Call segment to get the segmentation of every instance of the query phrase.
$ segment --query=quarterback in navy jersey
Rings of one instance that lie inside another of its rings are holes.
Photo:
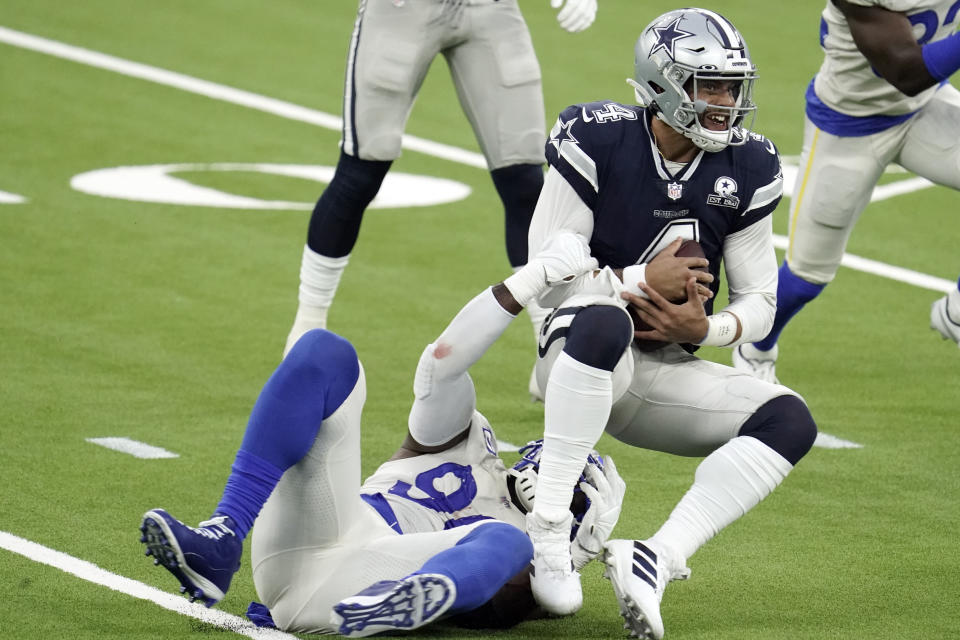
[[[696,158],[674,172],[657,147],[651,128],[652,112],[642,107],[611,102],[596,102],[570,106],[561,113],[545,148],[550,168],[559,173],[592,212],[594,221],[589,246],[600,265],[618,269],[648,262],[664,245],[664,240],[680,236],[700,242],[715,280],[709,286],[716,294],[725,237],[754,224],[774,212],[783,192],[779,156],[773,142],[756,133],[734,129],[733,136],[744,141],[740,146],[731,145],[712,153],[699,149]],[[709,316],[713,300],[706,301]]]
[[[665,633],[659,605],[667,583],[689,576],[687,561],[702,545],[772,492],[813,445],[817,427],[803,399],[791,390],[693,355],[696,345],[732,347],[765,334],[772,324],[776,303],[777,266],[770,218],[782,195],[782,174],[775,144],[748,128],[757,108],[752,99],[756,68],[741,34],[726,18],[710,10],[688,8],[667,12],[645,27],[635,46],[633,87],[640,107],[607,101],[573,105],[561,113],[545,147],[549,166],[530,228],[529,249],[536,252],[558,234],[578,234],[600,267],[540,293],[539,304],[554,309],[541,330],[535,374],[544,399],[544,438],[535,508],[527,516],[527,529],[534,546],[530,587],[541,606],[557,615],[574,611],[583,604],[579,576],[571,567],[569,505],[579,469],[603,432],[631,445],[684,456],[703,457],[692,484],[666,521],[650,538],[607,541],[604,562],[631,634],[658,639]],[[723,275],[729,303],[720,310],[712,305]],[[683,240],[697,240],[704,257],[680,252]]]

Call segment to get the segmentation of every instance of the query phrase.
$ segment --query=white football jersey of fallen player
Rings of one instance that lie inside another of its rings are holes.
[[[382,496],[392,510],[398,527],[403,534],[443,530],[489,518],[504,521],[525,531],[524,516],[511,500],[506,480],[508,471],[498,454],[497,440],[489,423],[483,415],[475,410],[467,439],[442,452],[389,461],[383,464],[364,482],[360,492],[367,496]]]

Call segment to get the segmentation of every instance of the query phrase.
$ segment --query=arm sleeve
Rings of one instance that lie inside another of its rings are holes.
[[[741,336],[736,342],[726,345],[731,347],[747,342],[754,342],[765,337],[772,327],[776,310],[777,272],[777,261],[772,239],[772,216],[766,216],[752,225],[727,236],[724,246],[723,261],[729,289],[729,304],[722,310],[737,315],[741,324]]]

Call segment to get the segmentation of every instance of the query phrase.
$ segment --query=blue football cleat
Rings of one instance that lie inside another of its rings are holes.
[[[235,525],[229,517],[219,516],[199,524],[197,528],[188,527],[162,509],[154,509],[145,513],[140,528],[142,534],[141,541],[147,546],[146,555],[153,556],[155,565],[160,563],[177,578],[181,585],[180,592],[188,595],[192,601],[201,600],[208,608],[223,599],[228,589],[234,573],[239,569],[243,544],[231,528]]]
[[[456,587],[449,577],[439,574],[415,574],[402,579],[377,582],[366,589],[337,603],[333,608],[331,623],[338,628],[339,633],[348,637],[363,637],[387,631],[410,630],[426,625],[440,618],[454,603],[456,596]]]

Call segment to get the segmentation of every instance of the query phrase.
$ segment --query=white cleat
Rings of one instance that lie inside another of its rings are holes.
[[[956,313],[960,305],[960,291],[952,290],[948,295],[939,299],[932,304],[930,316],[931,328],[937,330],[945,340],[949,339],[955,342],[960,346],[960,313]]]
[[[689,568],[672,566],[679,563],[671,563],[668,551],[651,542],[627,540],[610,540],[605,544],[604,561],[607,567],[604,574],[611,582],[620,607],[621,614],[625,621],[624,627],[630,631],[630,636],[650,640],[660,640],[664,634],[664,627],[660,611],[660,605],[665,587],[672,580],[688,579],[690,572]]]
[[[537,603],[550,614],[560,616],[573,614],[583,606],[583,596],[579,573],[574,570],[570,547],[570,535],[573,515],[568,513],[564,521],[557,523],[545,523],[533,513],[529,513],[526,518],[528,534],[533,544],[534,552],[530,575],[531,590]]]
[[[776,376],[775,366],[778,355],[778,347],[776,343],[771,350],[767,351],[758,350],[752,343],[745,343],[738,346],[733,350],[732,359],[734,368],[750,374],[759,379],[774,384],[780,384]]]

